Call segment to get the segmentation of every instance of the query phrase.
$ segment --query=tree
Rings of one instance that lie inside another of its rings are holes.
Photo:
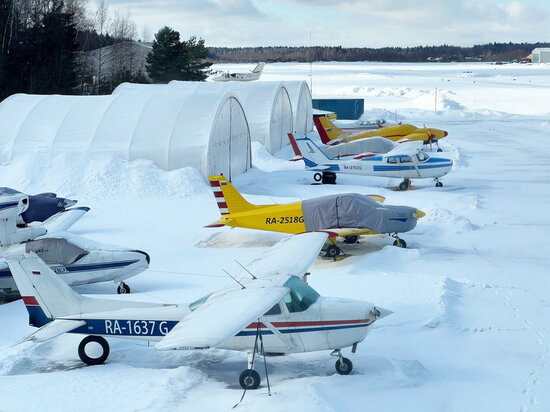
[[[151,79],[156,83],[164,83],[173,80],[193,80],[200,81],[204,80],[207,76],[206,70],[212,63],[205,61],[207,51],[204,45],[204,40],[191,37],[188,41],[180,42],[180,33],[166,26],[155,35],[155,39],[152,46],[152,50],[147,57],[147,71]]]

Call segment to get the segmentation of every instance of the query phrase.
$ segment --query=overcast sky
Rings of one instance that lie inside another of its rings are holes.
[[[550,42],[550,0],[277,0],[106,0],[111,11],[118,9],[129,13],[138,26],[139,33],[146,24],[152,37],[165,24],[180,32],[183,40],[193,35],[204,38],[207,46],[301,46],[310,44],[352,47],[369,47],[435,45],[445,44],[463,46],[493,42]]]

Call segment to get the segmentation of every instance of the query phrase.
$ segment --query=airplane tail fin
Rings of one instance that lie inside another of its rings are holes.
[[[331,140],[340,138],[345,133],[337,127],[333,123],[329,118],[325,117],[318,117],[314,119],[314,123],[317,129],[320,136],[321,140],[324,144],[330,144]]]
[[[209,176],[209,180],[215,197],[222,216],[227,214],[248,211],[257,208],[257,206],[250,203],[243,198],[243,197],[223,175],[218,176]]]
[[[29,325],[40,327],[59,317],[81,313],[82,301],[86,299],[75,292],[58,276],[33,252],[30,252],[6,259],[13,277],[16,283],[29,314]]]
[[[296,146],[295,153],[296,149],[300,155],[308,168],[313,168],[330,160],[332,160],[309,138],[306,137],[304,138],[293,139]]]
[[[252,72],[261,74],[265,65],[265,62],[259,62],[255,68],[254,68]]]

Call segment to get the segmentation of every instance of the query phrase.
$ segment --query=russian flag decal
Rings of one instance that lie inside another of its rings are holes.
[[[40,271],[32,271],[32,275],[41,275]]]

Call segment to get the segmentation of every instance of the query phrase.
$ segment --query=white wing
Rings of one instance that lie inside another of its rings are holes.
[[[278,286],[269,286],[265,287],[255,287],[243,289],[229,290],[223,294],[210,297],[207,301],[180,321],[156,346],[157,350],[203,348],[215,347],[220,345],[228,339],[234,336],[252,322],[258,319],[289,292],[288,287]],[[266,282],[256,281],[260,283]]]
[[[385,154],[384,157],[391,157],[395,156],[398,157],[406,155],[414,155],[422,149],[423,145],[423,141],[408,141],[403,143],[402,143],[390,151]]]
[[[263,254],[260,258],[254,260],[245,266],[250,273],[259,278],[273,278],[279,275],[299,276],[303,276],[318,256],[323,246],[328,238],[328,234],[323,232],[312,232],[291,236],[282,240]],[[238,278],[242,279],[251,278],[250,274],[244,270],[238,274]]]

